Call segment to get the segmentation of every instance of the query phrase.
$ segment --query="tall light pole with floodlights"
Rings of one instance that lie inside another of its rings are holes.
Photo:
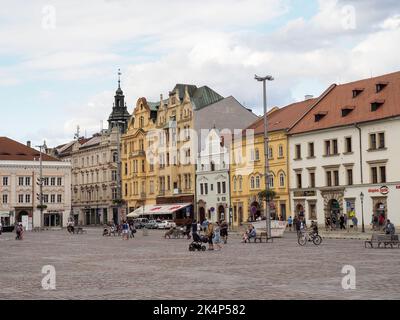
[[[269,176],[268,178],[269,170],[268,147],[268,134],[267,111],[267,106],[266,85],[266,81],[272,81],[275,79],[269,75],[262,77],[255,75],[255,80],[263,82],[263,101],[264,123],[264,148],[265,166],[264,171],[265,179],[266,201],[265,209],[266,223],[267,238],[271,238],[271,222],[269,208]]]

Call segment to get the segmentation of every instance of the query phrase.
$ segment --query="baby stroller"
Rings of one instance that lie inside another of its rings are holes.
[[[193,233],[193,241],[189,246],[189,251],[196,251],[196,250],[200,251],[204,251],[206,250],[206,246],[202,244],[208,242],[208,237],[204,236],[201,236],[197,233]]]

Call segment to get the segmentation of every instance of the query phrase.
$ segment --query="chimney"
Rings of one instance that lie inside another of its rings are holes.
[[[305,99],[303,100],[309,100],[313,98],[313,95],[305,95]]]
[[[27,141],[26,146],[27,144],[27,147],[31,148],[31,141]]]

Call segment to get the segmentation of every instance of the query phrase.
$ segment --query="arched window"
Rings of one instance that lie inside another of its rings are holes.
[[[268,184],[269,188],[274,188],[274,176],[271,174],[269,174],[268,177]]]
[[[239,191],[242,191],[242,176],[239,176]]]
[[[255,188],[255,180],[253,176],[252,176],[250,180],[250,188],[253,189]]]
[[[237,179],[235,176],[233,179],[233,190],[236,191],[237,189]]]
[[[280,186],[280,187],[284,187],[285,185],[285,177],[283,173],[281,172],[279,176]]]
[[[258,174],[256,177],[255,183],[256,189],[260,189],[260,177]]]
[[[139,127],[142,128],[144,127],[144,118],[145,117],[141,116],[139,122]]]
[[[259,159],[259,151],[257,148],[255,151],[255,160],[258,161]]]

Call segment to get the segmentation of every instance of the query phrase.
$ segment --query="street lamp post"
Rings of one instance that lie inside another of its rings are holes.
[[[40,164],[39,163],[40,169],[40,171],[39,176],[40,174],[39,181],[39,191],[40,211],[40,226],[42,226],[43,212],[43,174],[42,155],[42,149],[44,149],[44,151],[47,147],[45,140],[43,144],[44,145],[36,146],[40,151],[40,160],[39,158]],[[34,225],[34,219],[32,214],[32,229]]]
[[[255,80],[263,82],[263,101],[264,123],[264,148],[265,166],[264,170],[265,178],[266,200],[265,212],[266,220],[266,225],[267,237],[270,238],[271,236],[271,225],[269,207],[269,181],[268,174],[269,170],[268,147],[268,134],[267,111],[267,106],[266,85],[266,81],[273,81],[274,79],[272,76],[268,75],[264,77],[260,77],[255,74]]]
[[[361,205],[362,215],[362,233],[365,233],[364,218],[364,207],[363,205],[364,195],[362,191],[360,194]]]

